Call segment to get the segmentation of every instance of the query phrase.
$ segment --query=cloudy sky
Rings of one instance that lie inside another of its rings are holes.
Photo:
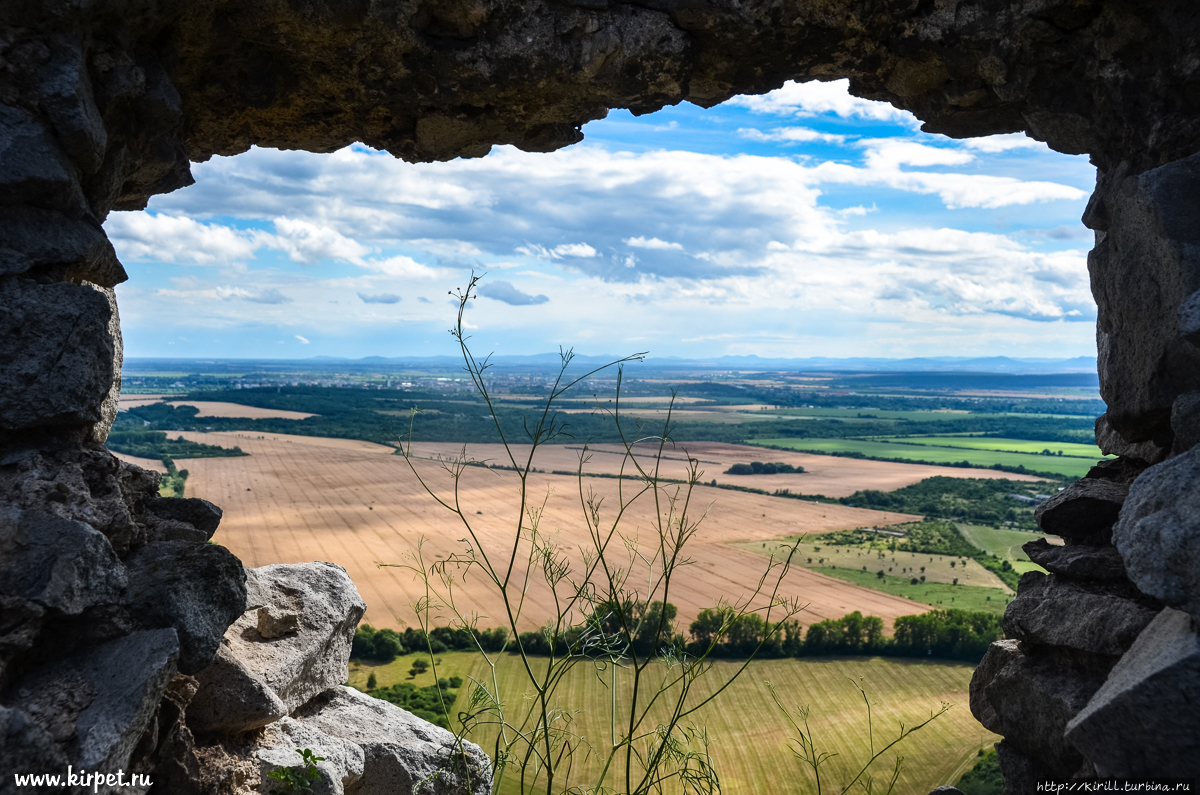
[[[503,354],[541,353],[572,345],[581,353],[620,355],[642,350],[665,356],[1062,356],[1094,355],[1094,310],[1085,265],[1092,235],[1078,221],[1096,177],[1086,158],[1061,155],[1022,135],[958,141],[922,134],[915,118],[888,105],[852,98],[842,82],[787,86],[766,96],[737,98],[708,111],[687,104],[636,119],[623,110],[586,126],[584,143],[549,155],[497,148],[486,158],[414,166],[357,145],[329,155],[261,150],[192,166],[197,185],[153,200],[147,212],[111,214],[105,226],[132,279],[118,289],[128,356],[213,357],[401,356],[455,353],[447,332],[455,314],[447,291],[464,285],[472,271],[486,274],[468,316],[478,349]]]

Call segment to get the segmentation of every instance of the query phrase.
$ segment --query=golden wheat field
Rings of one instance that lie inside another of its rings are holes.
[[[339,563],[347,569],[368,605],[367,621],[382,628],[415,625],[412,604],[424,594],[423,586],[408,569],[375,566],[379,563],[405,563],[422,538],[427,562],[462,550],[463,523],[425,494],[405,462],[388,447],[358,441],[297,436],[183,432],[185,439],[243,449],[248,457],[180,460],[178,465],[190,471],[186,494],[210,500],[224,508],[224,518],[214,540],[228,547],[249,566],[320,559]],[[692,563],[681,570],[667,599],[678,607],[680,624],[685,628],[700,610],[723,599],[743,599],[764,570],[765,558],[730,546],[731,542],[769,544],[786,535],[910,521],[915,517],[698,487],[690,500],[693,519],[708,511],[686,551]],[[893,618],[924,611],[924,605],[797,568],[790,573],[781,592],[809,605],[799,618],[805,624],[858,610],[884,618],[889,632]],[[459,498],[485,552],[498,557],[511,547],[518,504],[514,473],[470,467],[462,475]],[[540,530],[554,534],[572,552],[588,539],[575,477],[538,473],[531,477],[533,498],[546,500]],[[456,584],[463,609],[479,613],[481,627],[504,624],[495,596],[478,574]],[[644,498],[634,502],[623,518],[624,532],[638,535],[643,551],[653,536],[655,506]],[[522,629],[538,627],[552,612],[550,591],[534,578],[519,624]],[[628,496],[632,484],[618,479],[585,478],[582,486],[603,498],[602,519],[612,521],[621,486]],[[415,460],[416,468],[440,492],[449,496],[450,481],[436,461]],[[534,465],[549,470],[548,460]]]

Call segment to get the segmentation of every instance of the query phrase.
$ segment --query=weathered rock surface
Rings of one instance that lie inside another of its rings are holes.
[[[187,725],[196,733],[210,732],[233,734],[260,728],[287,715],[289,711],[287,707],[261,677],[248,670],[230,651],[227,643],[223,642],[211,664],[196,675],[198,690],[187,706]]]
[[[1022,576],[1017,594],[1005,611],[1003,624],[1006,636],[1034,644],[1061,647],[1103,656],[1118,656],[1125,652],[1158,611],[1131,598],[1132,594],[1119,592],[1134,589],[1089,584],[1037,572],[1029,572]]]
[[[1152,441],[1146,441],[1134,444],[1127,441],[1109,424],[1107,414],[1103,414],[1095,421],[1095,437],[1097,445],[1105,455],[1113,455],[1140,460],[1148,464],[1153,464],[1165,459],[1171,451],[1170,447],[1160,447]]]
[[[304,723],[330,736],[352,742],[362,748],[365,755],[362,777],[354,791],[360,795],[386,795],[418,789],[438,795],[457,793],[485,795],[491,792],[492,779],[489,761],[479,746],[469,742],[457,743],[452,733],[413,716],[401,708],[348,687],[337,687],[310,702],[297,715]]]
[[[1084,763],[1084,757],[1064,739],[1064,731],[1069,721],[1082,710],[1103,682],[1107,668],[1097,669],[1075,663],[1071,658],[1053,654],[1013,639],[994,642],[974,673],[970,686],[970,704],[972,713],[985,728],[1005,736],[1005,742],[1021,754],[1035,761],[1048,775],[1063,778],[1071,776]]]
[[[133,751],[148,729],[168,684],[174,675],[179,646],[174,631],[168,629],[136,632],[126,637],[93,647],[34,672],[16,682],[6,698],[6,705],[36,719],[37,726],[48,733],[77,767],[106,772],[129,770]]]
[[[1085,478],[1068,487],[1037,507],[1035,517],[1039,527],[1047,533],[1061,536],[1071,541],[1093,545],[1107,544],[1129,489],[1115,482],[1101,479]]]
[[[174,627],[179,634],[180,651],[178,668],[181,673],[193,674],[203,669],[211,662],[226,630],[244,610],[246,599],[245,575],[240,561],[220,545],[194,544],[178,541],[150,543],[125,560],[129,578],[129,610],[137,622],[146,627]]]
[[[44,426],[77,427],[81,433],[102,419],[101,405],[113,382],[114,342],[108,330],[112,312],[107,297],[96,289],[64,282],[43,285],[14,277],[0,277],[0,443],[11,432]]]
[[[254,757],[260,764],[260,792],[267,793],[273,783],[268,777],[273,770],[301,765],[301,757],[296,749],[307,749],[325,759],[315,764],[321,777],[314,785],[315,795],[342,795],[352,786],[352,792],[360,791],[357,785],[363,774],[365,757],[364,750],[354,743],[332,737],[303,722],[286,717],[266,727],[255,741]]]
[[[1181,394],[1172,405],[1171,416],[1171,424],[1174,437],[1173,453],[1177,455],[1187,451],[1200,444],[1200,391]]]
[[[246,612],[230,627],[226,637],[231,653],[250,671],[265,681],[292,712],[320,693],[346,682],[351,641],[355,630],[365,610],[365,604],[343,568],[332,563],[313,563],[266,566],[248,570]],[[259,608],[268,607],[276,616],[295,615],[296,630],[270,638],[264,637],[259,630]]]
[[[1097,547],[1082,545],[1052,545],[1044,539],[1037,539],[1021,546],[1031,561],[1053,573],[1073,579],[1107,581],[1118,581],[1127,580],[1124,562],[1117,550],[1110,546]]]
[[[1186,341],[1181,334],[1179,311],[1186,298],[1200,289],[1200,239],[1195,220],[1200,214],[1200,153],[1139,174],[1120,166],[1101,178],[1083,221],[1100,233],[1088,261],[1092,290],[1098,305],[1097,336],[1101,394],[1108,406],[1107,421],[1128,443],[1152,442],[1159,447],[1171,448],[1170,416],[1172,403],[1181,392],[1200,390],[1200,349]]]
[[[1103,776],[1136,777],[1200,777],[1200,733],[1196,729],[1196,716],[1200,706],[1200,644],[1190,615],[1167,607],[1144,630],[1084,709],[1069,722],[1065,738],[1095,762],[1097,770]]]
[[[157,497],[146,502],[146,509],[156,520],[152,534],[152,540],[187,540],[202,543],[212,538],[220,523],[223,513],[219,507],[206,500],[195,498],[165,498]]]
[[[1120,519],[1113,531],[1113,542],[1123,557],[1130,578],[1141,591],[1189,613],[1194,617],[1200,617],[1200,448],[1193,448],[1187,452],[1147,470],[1132,486]]]
[[[87,524],[33,511],[8,508],[0,511],[0,592],[27,600],[67,615],[78,615],[92,605],[119,602],[127,583],[125,570],[105,536]]]

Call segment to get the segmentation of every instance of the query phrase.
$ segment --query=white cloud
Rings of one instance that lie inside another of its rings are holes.
[[[420,263],[410,257],[402,255],[398,255],[381,259],[364,260],[361,264],[363,268],[391,276],[413,279],[424,279],[429,280],[437,278],[438,272],[434,269]]]
[[[755,113],[802,116],[831,113],[843,118],[854,118],[878,121],[916,121],[910,113],[896,108],[885,102],[878,102],[855,97],[849,93],[849,79],[826,82],[813,81],[805,83],[787,82],[780,88],[763,95],[734,97],[725,104],[746,108]]]
[[[331,228],[303,220],[284,217],[273,219],[277,233],[268,245],[286,252],[291,260],[306,264],[312,264],[325,260],[334,260],[362,264],[362,258],[371,251],[356,241],[346,237]]]
[[[357,295],[364,303],[383,304],[395,304],[401,301],[401,296],[389,293],[375,294],[368,294],[358,291]]]
[[[285,295],[275,288],[261,288],[253,290],[236,286],[220,286],[215,289],[216,296],[224,300],[239,299],[256,303],[274,305],[286,303],[291,303],[293,299]]]
[[[480,296],[503,302],[510,305],[534,305],[546,303],[550,300],[546,295],[534,295],[521,291],[508,281],[498,280],[485,281],[480,283],[477,289]]]
[[[682,251],[684,247],[680,243],[664,241],[656,237],[647,238],[643,236],[625,238],[622,242],[632,247],[654,250],[677,250]]]
[[[832,143],[843,143],[847,137],[843,135],[824,133],[801,127],[786,127],[773,129],[765,132],[752,128],[739,128],[736,133],[745,139],[763,142],[797,143],[818,141]]]
[[[920,167],[964,165],[976,159],[971,153],[953,149],[931,146],[897,138],[871,139],[859,141],[858,145],[868,150],[866,157],[867,167],[877,169],[895,170],[904,165]]]
[[[1000,153],[1018,149],[1035,149],[1050,152],[1048,147],[1043,143],[1027,136],[1023,133],[1011,133],[961,140],[960,144],[981,153],[992,154]]]
[[[294,335],[294,338],[299,341],[303,344],[306,345],[310,344],[310,340],[300,335]]]
[[[221,264],[250,258],[260,246],[253,232],[243,232],[216,224],[204,224],[190,218],[161,213],[153,214],[142,212],[118,212],[110,214],[105,228],[121,259],[133,261],[146,260],[199,264]]]

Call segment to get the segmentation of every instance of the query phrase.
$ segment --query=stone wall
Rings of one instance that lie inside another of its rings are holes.
[[[850,78],[853,93],[913,110],[929,131],[959,137],[1023,131],[1065,153],[1089,153],[1098,168],[1098,186],[1083,220],[1097,235],[1089,266],[1097,304],[1101,386],[1109,411],[1096,422],[1102,448],[1120,456],[1044,507],[1043,527],[1068,539],[1066,548],[1030,550],[1053,573],[1026,577],[1005,621],[1009,639],[995,646],[976,674],[971,707],[984,724],[1005,735],[1001,757],[1015,793],[1037,774],[1197,772],[1197,620],[1200,601],[1200,452],[1200,19],[1191,0],[883,0],[870,4],[835,0],[555,0],[8,0],[0,5],[0,719],[0,770],[53,771],[68,764],[145,771],[210,792],[257,787],[266,735],[326,742],[341,766],[325,772],[330,787],[363,788],[357,760],[379,757],[390,717],[366,715],[351,695],[327,687],[293,699],[259,676],[240,679],[258,717],[232,725],[197,698],[216,666],[247,667],[222,641],[247,615],[247,574],[233,555],[207,543],[220,510],[196,499],[168,504],[156,499],[156,476],[117,461],[103,447],[119,388],[121,334],[112,288],[127,277],[100,225],[111,210],[142,209],[151,196],[191,184],[189,162],[261,146],[331,151],[358,140],[414,162],[483,155],[496,143],[545,152],[579,141],[581,125],[617,106],[643,113],[685,100],[709,107],[737,93],[762,93],[791,80]],[[355,737],[334,736],[324,715],[358,715]],[[197,772],[197,759],[228,774],[208,781]]]

